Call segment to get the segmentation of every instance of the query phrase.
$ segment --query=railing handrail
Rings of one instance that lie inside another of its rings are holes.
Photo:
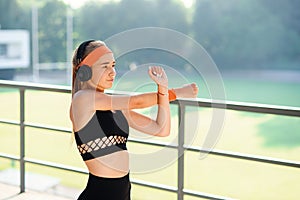
[[[290,116],[295,116],[300,117],[300,107],[290,106],[286,106],[266,104],[234,101],[220,100],[215,100],[204,98],[192,98],[194,99],[186,98],[181,98],[172,103],[178,103],[178,100],[182,104],[189,106],[194,106],[196,105],[200,107],[207,107],[218,108],[239,111],[256,112],[254,113],[272,114]],[[67,86],[48,84],[33,83],[27,82],[12,81],[4,80],[0,80],[0,87],[5,87],[18,89],[23,88],[27,90],[40,90],[52,92],[71,93],[71,86]],[[108,90],[109,93],[122,94],[130,94],[130,92]]]
[[[139,185],[160,189],[172,192],[177,192],[177,199],[182,200],[185,194],[210,199],[229,199],[231,198],[189,190],[184,188],[184,156],[183,152],[187,150],[206,153],[210,153],[214,155],[234,158],[254,161],[291,167],[300,168],[300,162],[266,157],[239,153],[219,150],[207,150],[190,146],[189,147],[184,144],[184,119],[186,106],[191,106],[212,108],[251,112],[267,114],[274,114],[278,115],[300,117],[300,107],[284,106],[279,106],[263,104],[230,101],[205,99],[201,98],[196,98],[194,99],[181,99],[171,102],[178,105],[178,116],[180,124],[178,132],[179,130],[178,144],[167,144],[162,142],[152,141],[143,141],[133,138],[129,138],[131,142],[135,142],[145,144],[156,145],[171,148],[177,148],[178,152],[178,177],[177,188],[165,185],[151,183],[139,180],[132,180],[132,183]],[[19,89],[20,95],[20,121],[0,119],[0,123],[4,123],[12,125],[16,125],[20,126],[20,157],[18,158],[17,156],[0,153],[0,157],[20,161],[20,188],[21,192],[25,192],[25,162],[60,169],[81,173],[87,173],[87,171],[82,169],[55,163],[28,158],[25,157],[25,145],[24,140],[25,134],[25,127],[30,127],[41,128],[51,130],[55,130],[61,132],[70,133],[71,129],[46,125],[25,122],[24,110],[25,92],[27,90],[33,90],[53,92],[66,93],[71,94],[71,87],[69,86],[54,85],[13,81],[0,80],[0,87]],[[108,93],[117,94],[134,94],[129,92],[117,91],[108,91]]]
[[[50,84],[46,84],[27,82],[14,81],[6,80],[0,80],[0,87],[13,88],[17,89],[36,90],[40,90],[52,92],[70,93],[71,92],[71,88],[70,86],[54,85]]]

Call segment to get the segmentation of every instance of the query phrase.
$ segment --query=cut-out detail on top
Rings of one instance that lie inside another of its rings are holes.
[[[97,150],[106,148],[113,145],[121,144],[125,144],[127,140],[125,137],[117,135],[112,135],[108,137],[98,138],[94,140],[92,140],[85,144],[86,143],[77,146],[78,149],[81,155],[86,154],[84,153],[89,153],[93,151],[97,151]]]

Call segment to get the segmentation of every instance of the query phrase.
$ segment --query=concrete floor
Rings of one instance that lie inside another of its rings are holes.
[[[0,183],[0,200],[72,200],[72,198],[63,197],[58,195],[47,193],[27,190],[23,193],[20,194],[20,189],[19,187],[6,184]]]

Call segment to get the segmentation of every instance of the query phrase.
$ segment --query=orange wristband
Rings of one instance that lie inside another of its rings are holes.
[[[175,92],[174,89],[169,89],[171,90],[168,90],[169,97],[169,101],[173,101],[176,100],[177,97]]]

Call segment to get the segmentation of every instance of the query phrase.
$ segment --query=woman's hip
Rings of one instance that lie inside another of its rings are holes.
[[[109,178],[96,176],[90,173],[89,172],[89,176],[87,185],[85,189],[81,194],[78,199],[79,200],[92,200],[101,199],[106,200],[104,199],[110,200],[108,199],[121,200],[130,200],[130,195],[131,185],[129,177],[129,173],[126,175],[122,177],[116,178]]]

